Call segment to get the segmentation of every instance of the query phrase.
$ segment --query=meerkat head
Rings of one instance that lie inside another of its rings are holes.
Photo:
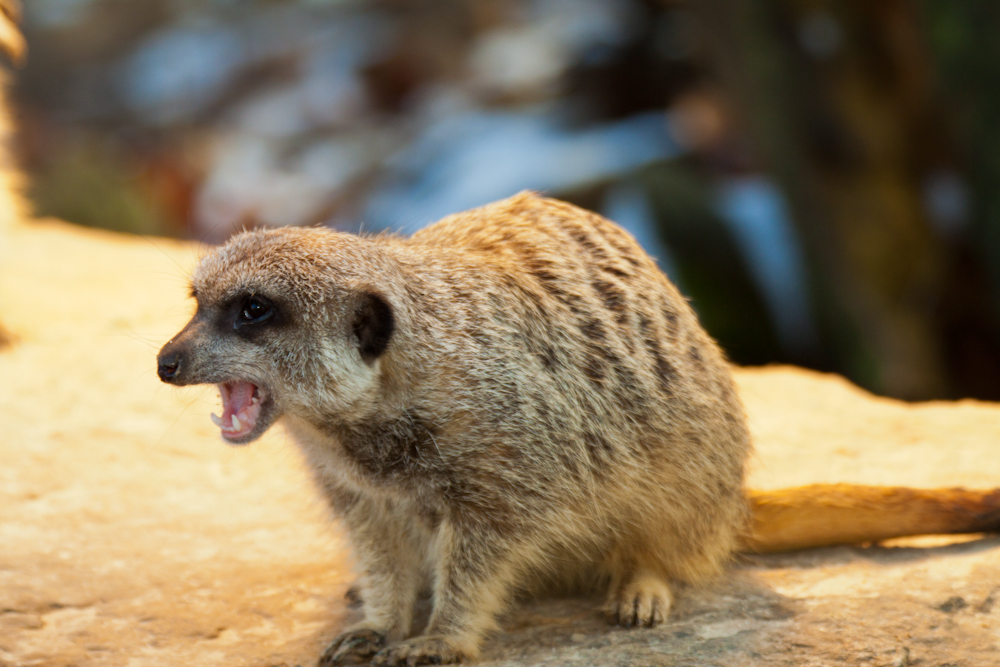
[[[217,384],[223,401],[222,417],[212,415],[225,441],[242,445],[258,438],[283,414],[292,413],[314,423],[361,418],[373,408],[379,392],[379,368],[397,327],[395,313],[385,292],[372,286],[382,272],[391,273],[394,266],[370,241],[325,230],[285,229],[242,233],[204,257],[193,275],[191,290],[198,307],[189,323],[158,354],[158,374],[162,381],[176,385]]]

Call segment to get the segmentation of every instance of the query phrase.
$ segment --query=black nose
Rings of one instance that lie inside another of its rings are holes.
[[[177,375],[180,367],[180,354],[173,354],[161,356],[158,360],[158,368],[157,370],[159,378],[164,382],[172,382]]]

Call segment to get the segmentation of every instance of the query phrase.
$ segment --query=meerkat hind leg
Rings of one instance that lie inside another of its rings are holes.
[[[606,610],[609,622],[626,627],[654,627],[667,619],[673,600],[673,596],[669,583],[660,576],[644,569],[639,569],[610,587]]]

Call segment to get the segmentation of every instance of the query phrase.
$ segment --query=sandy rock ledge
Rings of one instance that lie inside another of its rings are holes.
[[[155,350],[191,315],[184,278],[201,253],[197,246],[158,239],[129,238],[47,222],[7,229],[0,272],[4,322],[19,342],[0,353],[0,461],[0,667],[142,666],[311,667],[327,642],[356,615],[343,598],[354,576],[344,538],[317,499],[294,448],[279,429],[246,449],[224,446],[207,417],[219,400],[210,389],[177,390],[159,384],[154,371]],[[844,547],[780,556],[743,556],[713,588],[681,591],[671,622],[655,630],[614,630],[603,623],[596,599],[546,600],[519,606],[505,621],[506,633],[487,642],[484,665],[871,665],[972,666],[1000,664],[1000,539],[988,535],[963,538],[923,538],[865,547]],[[908,405],[868,395],[843,380],[791,368],[740,370],[739,381],[758,444],[750,485],[765,488],[838,481],[879,484],[1000,486],[1000,406],[973,402]]]

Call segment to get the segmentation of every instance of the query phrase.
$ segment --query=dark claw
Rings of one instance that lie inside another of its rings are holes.
[[[367,663],[380,650],[385,646],[386,640],[384,635],[374,630],[364,629],[346,633],[335,639],[320,658],[318,667],[338,667],[342,665],[357,665]]]
[[[416,638],[379,652],[370,663],[375,667],[417,667],[423,665],[435,665],[448,664],[462,661],[462,657],[449,647],[445,641],[439,638]]]

